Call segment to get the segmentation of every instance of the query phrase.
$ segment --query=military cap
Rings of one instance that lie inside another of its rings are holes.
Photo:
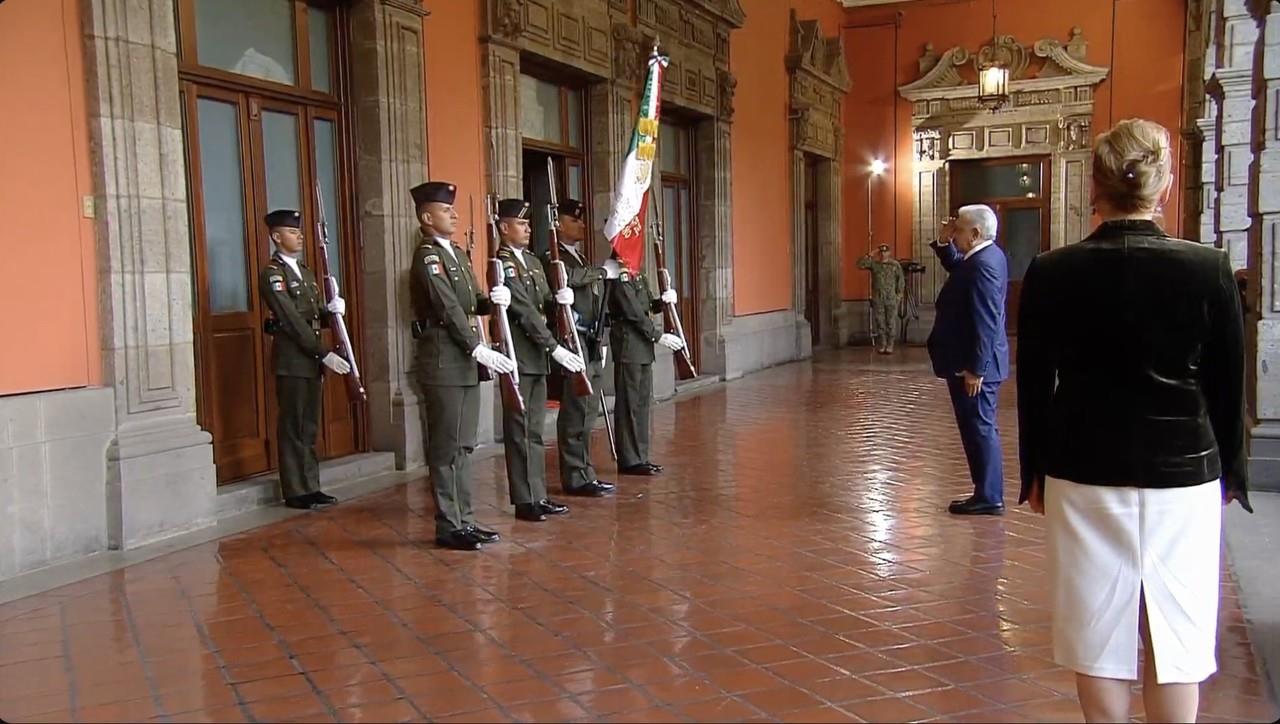
[[[264,222],[269,229],[280,227],[302,228],[302,221],[300,213],[296,210],[284,209],[271,211],[263,217]]]
[[[572,198],[568,198],[560,202],[558,208],[559,213],[579,220],[583,219],[585,212],[585,206],[580,202]]]
[[[446,182],[431,181],[421,184],[410,189],[411,196],[418,207],[428,203],[435,202],[447,204],[453,204],[456,197],[456,185]]]
[[[886,244],[881,244],[878,248],[879,253],[880,252],[885,252],[890,250],[890,247]]]
[[[503,199],[498,202],[497,213],[498,218],[528,219],[529,203],[523,199],[513,198]]]

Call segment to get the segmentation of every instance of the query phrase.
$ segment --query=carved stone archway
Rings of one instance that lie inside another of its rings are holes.
[[[927,266],[922,297],[931,303],[945,277],[927,245],[935,236],[938,221],[949,213],[950,205],[947,161],[1047,154],[1052,159],[1051,244],[1055,248],[1083,237],[1090,217],[1089,190],[1090,135],[1096,86],[1105,79],[1110,69],[1084,63],[1086,45],[1079,28],[1073,28],[1067,43],[1044,38],[1029,46],[1018,44],[1012,36],[1000,36],[976,53],[956,46],[938,56],[928,44],[919,62],[921,78],[898,89],[901,95],[912,103],[914,145],[913,254]],[[999,56],[1010,69],[1010,104],[992,114],[978,103],[977,65]]]
[[[793,9],[790,14],[790,43],[785,63],[790,74],[789,97],[792,154],[793,264],[793,308],[796,314],[797,349],[807,357],[815,340],[809,318],[813,319],[819,331],[815,341],[821,345],[832,345],[843,339],[839,282],[842,218],[841,190],[843,135],[841,108],[844,96],[851,88],[841,36],[823,37],[817,20],[800,20]],[[810,249],[805,202],[811,194],[815,200],[817,225],[815,247]],[[810,264],[817,262],[815,308],[810,310]],[[816,161],[816,189],[805,188],[808,180],[807,166],[810,158]],[[816,252],[817,260],[808,258]]]

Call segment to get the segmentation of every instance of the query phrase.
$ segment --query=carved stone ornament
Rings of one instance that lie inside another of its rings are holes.
[[[717,76],[719,93],[718,100],[718,116],[725,121],[731,121],[735,110],[733,102],[737,83],[736,77],[727,70],[717,68]]]
[[[899,91],[905,98],[915,101],[937,98],[958,98],[962,96],[977,96],[976,74],[988,64],[997,61],[1004,63],[1010,70],[1010,91],[1039,91],[1068,86],[1091,86],[1101,82],[1110,70],[1083,62],[1087,46],[1078,27],[1072,29],[1070,39],[1065,43],[1051,38],[1039,40],[1029,47],[1019,44],[1010,36],[997,37],[994,43],[980,48],[976,54],[957,46],[937,56],[932,45],[926,45],[919,62],[921,78],[900,87]],[[1035,76],[1029,73],[1032,56],[1045,59]],[[1027,99],[1032,102],[1051,102],[1045,97],[1030,94]],[[972,77],[962,75],[960,68],[973,65]]]
[[[645,44],[645,37],[642,31],[626,23],[614,23],[612,31],[613,40],[612,59],[614,77],[621,81],[639,84],[643,79],[647,69],[648,50]]]
[[[518,39],[524,30],[525,17],[524,10],[525,0],[498,0],[495,11],[494,32],[500,36],[512,40]]]
[[[1090,143],[1091,116],[1084,115],[1058,119],[1058,126],[1060,130],[1058,150],[1063,151],[1070,151],[1088,148]]]
[[[940,154],[940,146],[942,135],[940,130],[935,128],[915,128],[913,134],[916,157],[917,161],[938,161]]]
[[[843,93],[850,89],[851,84],[846,63],[842,38],[838,35],[827,37],[822,36],[818,20],[800,20],[793,8],[790,13],[790,47],[785,59],[788,70],[794,74],[802,72],[824,82]]]

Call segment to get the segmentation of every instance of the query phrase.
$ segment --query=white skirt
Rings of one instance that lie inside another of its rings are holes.
[[[1145,601],[1153,650],[1147,664],[1154,662],[1159,684],[1200,682],[1215,672],[1222,508],[1220,483],[1216,480],[1192,487],[1156,489],[1086,485],[1051,478],[1046,480],[1045,501],[1048,548],[1054,608],[1053,636],[1055,661],[1064,667],[1093,677],[1136,680],[1138,671],[1140,601]]]

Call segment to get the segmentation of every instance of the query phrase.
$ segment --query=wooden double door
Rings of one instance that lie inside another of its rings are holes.
[[[329,262],[347,304],[347,323],[359,353],[360,309],[348,189],[343,183],[347,163],[342,152],[343,125],[339,109],[278,98],[219,85],[184,82],[183,93],[193,221],[194,299],[196,303],[197,410],[200,424],[212,433],[219,483],[229,482],[273,470],[277,466],[275,380],[270,363],[272,339],[261,330],[269,313],[258,294],[258,274],[275,249],[261,218],[271,209],[295,209],[303,213],[305,243],[303,263],[318,273],[319,246],[315,187],[318,183],[327,218]],[[348,403],[340,377],[326,374],[318,452],[322,459],[346,455],[363,449],[363,426],[357,410]],[[325,344],[333,346],[330,330],[323,331]]]

